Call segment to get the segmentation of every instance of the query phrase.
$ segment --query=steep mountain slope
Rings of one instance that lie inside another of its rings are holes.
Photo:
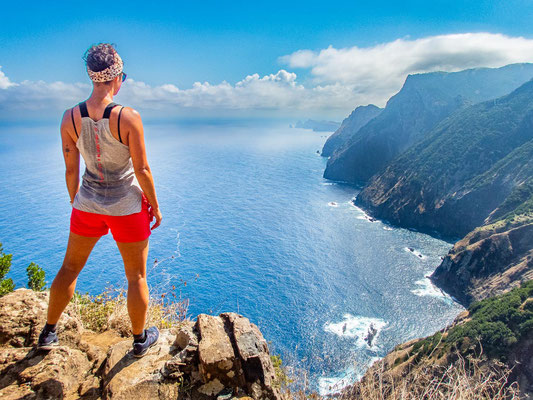
[[[533,279],[533,175],[529,179],[518,185],[514,189],[504,202],[487,218],[484,225],[471,232],[461,241],[457,242],[438,268],[434,272],[431,277],[434,282],[464,304],[466,304],[500,294],[518,285],[522,282]],[[528,143],[533,147],[532,141]]]
[[[426,133],[447,117],[458,110],[478,102],[499,97],[510,92],[533,77],[533,64],[514,64],[499,68],[480,68],[451,73],[438,72],[408,76],[400,92],[391,98],[382,112],[359,130],[356,135],[330,157],[324,172],[325,178],[356,183],[363,183],[386,166],[390,161],[415,143],[423,139]]]
[[[516,187],[522,184],[533,175],[533,79],[510,94],[499,99],[474,105],[456,113],[441,123],[421,141],[397,158],[381,173],[374,176],[357,197],[356,204],[370,210],[376,216],[404,226],[429,231],[436,231],[449,237],[461,237],[480,225],[511,193]]]
[[[361,127],[380,114],[382,109],[372,104],[365,106],[360,106],[353,110],[349,116],[343,120],[341,125],[326,141],[322,150],[321,155],[327,157],[331,156],[333,152],[338,150],[344,146],[344,144],[353,139]]]

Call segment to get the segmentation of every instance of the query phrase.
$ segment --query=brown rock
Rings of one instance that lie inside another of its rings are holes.
[[[214,396],[218,393],[224,389],[224,385],[217,379],[216,378],[199,387],[198,390],[199,392],[208,396]]]
[[[172,353],[176,350],[172,345],[174,338],[169,330],[162,330],[157,344],[142,358],[135,358],[132,354],[132,340],[124,340],[112,346],[109,350],[103,374],[103,399],[124,399],[131,400],[131,398],[140,399],[176,399],[178,394],[178,388],[175,381],[167,381],[162,372],[167,361],[173,357]]]
[[[202,382],[207,383],[215,378],[224,383],[231,384],[233,380],[225,375],[234,368],[235,354],[230,340],[224,326],[224,322],[220,317],[204,314],[199,314],[197,318],[197,328],[201,337],[198,348],[199,356],[199,370],[202,377]]]
[[[199,333],[196,329],[195,325],[196,325],[195,321],[187,321],[182,324],[182,326],[177,329],[175,343],[173,344],[180,349],[184,349],[188,346],[193,346],[197,347],[199,343]]]
[[[29,348],[23,349],[28,352],[24,358],[11,364],[3,370],[0,380],[0,386],[6,392],[17,392],[13,389],[6,389],[10,386],[23,386],[25,392],[29,389],[36,394],[38,398],[49,398],[53,399],[68,398],[76,398],[79,389],[86,376],[90,372],[92,365],[81,351],[65,346],[61,346],[48,352],[42,352]]]
[[[36,293],[28,289],[18,289],[2,297],[1,301],[0,318],[0,345],[7,345],[15,347],[29,347],[36,344],[40,330],[46,321],[47,303],[47,294],[43,292]]]
[[[46,321],[49,292],[35,292],[29,289],[20,288],[2,297],[0,311],[0,345],[6,345],[16,347],[31,347],[37,344],[39,334]],[[75,346],[79,343],[80,337],[83,330],[81,321],[77,318],[75,310],[70,304],[63,314],[58,324],[58,334],[61,338],[61,344],[71,344]]]
[[[274,367],[271,360],[267,343],[258,327],[246,318],[239,314],[231,312],[221,313],[221,317],[229,322],[232,327],[232,334],[240,359],[242,368],[249,392],[256,399],[264,397],[272,399],[276,399],[280,398],[279,391],[273,386],[276,376]],[[253,395],[258,393],[257,384],[260,388],[260,392],[264,391],[265,393],[261,395]]]

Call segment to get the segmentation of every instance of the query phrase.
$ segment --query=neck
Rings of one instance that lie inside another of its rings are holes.
[[[106,104],[113,101],[114,91],[114,85],[112,84],[110,85],[98,85],[100,86],[93,85],[93,89],[91,95],[87,101],[88,103],[97,104]]]

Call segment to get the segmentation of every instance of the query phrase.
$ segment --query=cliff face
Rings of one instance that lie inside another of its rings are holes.
[[[434,272],[431,277],[435,283],[458,299],[462,304],[467,304],[508,291],[523,282],[533,279],[533,177],[517,186],[502,204],[490,214],[484,225],[471,232],[464,238],[457,242],[438,268]]]
[[[348,117],[343,120],[341,125],[326,141],[322,150],[321,155],[327,157],[331,156],[334,152],[339,150],[347,143],[354,140],[360,128],[367,124],[372,119],[379,115],[383,109],[371,104],[370,105],[357,107]]]
[[[533,218],[528,218],[521,221],[512,223],[498,223],[484,226],[475,230],[458,242],[454,246],[438,268],[434,272],[431,277],[436,284],[464,304],[469,304],[473,301],[479,300],[505,292],[517,286],[522,282],[533,279]]]
[[[453,115],[441,123],[421,141],[397,158],[381,173],[374,176],[357,197],[356,204],[371,211],[376,216],[404,226],[429,231],[435,231],[450,237],[461,237],[484,223],[485,219],[518,187],[533,176],[533,80],[508,95],[496,100],[474,105]]]
[[[389,220],[397,224],[426,231],[435,231],[450,237],[466,236],[457,243],[432,275],[433,281],[464,304],[500,293],[518,285],[522,281],[533,278],[533,144],[533,79],[505,97],[472,106],[446,119],[422,140],[392,162],[383,173],[375,175],[357,197],[356,204],[371,211],[373,215]]]
[[[381,170],[393,159],[422,138],[441,121],[463,107],[485,100],[499,97],[515,89],[533,76],[533,64],[517,64],[495,69],[476,69],[450,73],[431,73],[408,76],[400,92],[391,98],[382,113],[362,127],[352,139],[348,140],[342,148],[332,154],[324,172],[325,178],[363,184],[372,176]]]

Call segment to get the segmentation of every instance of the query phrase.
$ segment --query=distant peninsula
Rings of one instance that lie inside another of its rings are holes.
[[[338,129],[341,124],[338,122],[322,120],[318,121],[316,120],[308,119],[305,121],[299,121],[291,127],[303,129],[311,129],[317,132],[332,132]]]

